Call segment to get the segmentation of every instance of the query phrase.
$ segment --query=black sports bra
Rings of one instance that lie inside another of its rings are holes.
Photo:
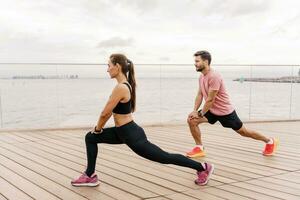
[[[129,101],[125,103],[119,102],[113,110],[113,113],[120,114],[127,114],[131,113],[131,97]],[[129,83],[125,82],[126,83],[122,83],[124,84],[129,88],[130,92],[131,95],[131,88]]]

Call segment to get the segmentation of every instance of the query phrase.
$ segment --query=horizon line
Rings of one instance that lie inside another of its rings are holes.
[[[11,65],[52,65],[107,65],[107,63],[72,63],[68,62],[64,63],[60,62],[56,63],[40,62],[35,63],[31,62],[0,62],[0,65],[6,65],[4,64]],[[230,63],[228,64],[217,63],[212,65],[213,66],[300,66],[300,64],[230,64]],[[153,66],[162,65],[181,65],[186,66],[195,65],[191,63],[190,64],[188,63],[134,63],[134,65],[155,65]]]

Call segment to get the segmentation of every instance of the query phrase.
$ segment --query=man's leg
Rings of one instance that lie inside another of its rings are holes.
[[[266,143],[270,142],[271,138],[268,138],[261,134],[256,131],[249,129],[247,129],[243,124],[242,127],[238,130],[234,130],[242,136],[247,137],[249,137],[253,139],[262,141]]]
[[[235,111],[234,110],[231,114],[224,116],[220,116],[219,119],[223,127],[231,128],[241,135],[241,136],[248,137],[252,138],[253,139],[262,141],[266,143],[265,148],[263,151],[263,155],[267,155],[265,156],[271,155],[275,152],[278,141],[276,138],[268,138],[261,134],[253,130],[248,129],[244,126],[242,122],[239,118]]]
[[[201,132],[199,126],[202,123],[208,122],[207,118],[205,117],[201,118],[188,118],[187,120],[190,130],[191,133],[195,141],[196,145],[191,151],[186,154],[189,157],[201,157],[205,156],[204,150],[202,144],[201,136]]]
[[[204,116],[203,118],[188,118],[187,120],[190,130],[191,133],[195,141],[196,145],[202,145],[201,134],[200,127],[199,129],[199,124],[207,122],[207,120]]]
[[[268,138],[261,134],[253,130],[247,129],[244,125],[238,130],[236,130],[236,132],[243,136],[252,138],[253,139],[263,141],[266,143],[265,147],[262,153],[264,154],[262,155],[268,156],[273,155],[278,145],[278,139],[274,138]]]
[[[233,111],[233,112],[227,115],[223,116],[219,116],[218,118],[223,127],[230,128],[231,128],[241,135],[241,136],[253,138],[253,139],[262,141],[266,143],[270,142],[270,139],[255,131],[248,129],[245,127],[235,111]]]

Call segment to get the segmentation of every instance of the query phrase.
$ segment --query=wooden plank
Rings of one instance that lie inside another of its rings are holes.
[[[108,166],[104,166],[98,159],[97,164],[101,165],[101,169],[103,169],[106,173],[114,176],[119,179],[123,180],[127,180],[126,181],[140,186],[146,188],[151,191],[155,191],[159,194],[162,195],[167,194],[171,192],[171,190],[165,187],[163,187],[155,183],[154,183],[147,181],[142,177],[136,177],[138,176],[128,174],[122,171],[122,167],[121,169],[116,169],[112,166],[115,165],[112,163]],[[76,157],[67,153],[60,151],[59,151],[54,148],[50,148],[45,145],[34,144],[35,147],[40,148],[55,155],[60,155],[60,157],[62,157],[85,166],[86,164],[86,160],[82,157],[78,156]]]
[[[232,185],[249,190],[253,191],[257,193],[260,193],[277,198],[278,199],[296,200],[299,200],[299,196],[289,194],[282,191],[278,191],[274,189],[268,189],[267,187],[263,187],[259,185],[255,185],[249,184],[245,182],[238,182],[240,183],[236,183],[232,184]]]
[[[170,200],[168,198],[161,196],[157,197],[149,198],[146,200]]]
[[[232,193],[221,189],[220,188],[210,187],[208,188],[204,188],[201,190],[199,190],[216,196],[219,197],[226,199],[235,200],[233,199],[240,200],[250,200],[251,198],[246,197],[239,194]]]
[[[253,180],[247,181],[244,183],[249,183],[254,185],[266,188],[273,190],[280,191],[289,194],[296,195],[300,196],[300,190],[284,185],[284,183],[278,184],[267,182],[263,180],[255,179],[257,180]],[[299,185],[300,187],[300,184]]]
[[[279,179],[276,175],[275,177],[265,177],[260,179],[258,179],[263,181],[267,183],[265,184],[272,183],[280,185],[283,185],[293,189],[297,189],[295,190],[300,191],[300,184],[295,183],[291,182],[288,180]]]
[[[243,169],[247,171],[261,175],[273,175],[277,173],[280,173],[285,172],[277,169],[272,169],[272,167],[268,166],[262,166],[259,161],[256,161],[255,165],[254,165],[250,168],[249,166],[254,163],[253,159],[249,157],[248,159],[245,155],[241,156],[241,154],[234,154],[236,155],[228,154],[224,155],[224,151],[219,151],[219,153],[214,153],[218,151],[219,150],[214,149],[207,153],[208,154],[204,159],[208,161],[213,159],[209,158],[215,157],[219,159],[216,160],[220,161],[219,163],[227,164],[231,163],[236,165],[231,165],[231,167],[236,168]],[[159,141],[161,142],[158,142],[161,147],[165,149],[169,149],[170,148],[168,147],[172,145],[166,146],[163,141]],[[177,149],[177,147],[171,149],[175,150],[179,150],[179,146]],[[244,158],[239,158],[242,157]]]
[[[135,155],[132,151],[127,148],[129,147],[125,147],[128,149],[126,149],[126,153],[129,152],[128,156],[129,155],[132,155],[133,157],[140,158],[139,156],[135,156]],[[61,140],[59,141],[55,141],[57,140],[50,139],[53,143],[57,143],[61,142]],[[122,149],[120,148],[124,149],[122,146],[117,146],[119,147],[115,149]],[[157,165],[163,167],[165,167],[161,165],[161,164]],[[79,141],[81,142],[82,145],[83,143],[82,144],[83,140]],[[78,149],[78,147],[76,144],[76,149]],[[80,149],[84,149],[84,148],[81,144],[82,148]],[[105,144],[101,144],[101,146],[104,145],[105,147]],[[65,143],[64,145],[69,145]],[[69,146],[71,144],[70,142]],[[185,170],[183,169],[182,169],[183,171]],[[112,146],[114,145],[109,145]],[[47,141],[49,141],[48,139]],[[107,147],[109,147],[108,145]],[[73,141],[72,142],[73,144]],[[102,150],[102,147],[101,148]],[[148,163],[147,164],[148,166]]]
[[[128,149],[124,150],[119,145],[117,148],[112,145],[109,145],[101,144],[100,151],[102,152],[98,155],[102,158],[102,154],[106,154],[113,158],[117,161],[122,160],[122,159],[129,162],[139,164],[140,167],[148,167],[149,163],[154,164],[150,167],[161,171],[167,172],[170,172],[170,168],[166,165],[162,165],[154,162],[149,162],[148,160],[144,159],[140,159],[141,157],[137,155],[127,148]],[[75,141],[71,139],[65,140],[59,140],[47,139],[48,142],[59,145],[64,146],[71,150],[75,150],[80,152],[85,153],[85,148],[83,145],[83,141],[82,139],[79,143],[78,140]],[[185,172],[182,170],[175,170],[174,168],[174,175],[182,177],[184,177],[191,174],[190,172]],[[69,142],[64,142],[67,141]]]
[[[209,186],[199,187],[192,183],[195,175],[193,170],[173,165],[164,165],[146,160],[138,156],[125,145],[114,145],[100,144],[97,164],[101,182],[100,186],[95,188],[75,188],[70,185],[69,181],[85,169],[86,157],[84,138],[87,130],[28,131],[22,132],[16,131],[8,133],[0,132],[0,166],[10,171],[12,175],[28,181],[29,177],[34,176],[29,182],[52,195],[59,187],[67,191],[65,195],[58,193],[53,196],[64,199],[71,196],[67,193],[79,195],[83,198],[94,199],[102,195],[119,199],[172,199],[237,199],[241,200],[254,199],[299,199],[300,182],[300,146],[297,142],[300,137],[298,129],[300,122],[295,123],[282,123],[250,124],[254,129],[265,133],[270,136],[275,135],[281,138],[279,152],[274,157],[263,157],[260,153],[263,143],[242,137],[230,130],[224,128],[219,125],[214,126],[206,125],[201,127],[208,156],[195,161],[205,161],[214,163],[216,167],[215,172],[210,181]],[[187,126],[164,126],[160,127],[146,127],[145,130],[150,141],[169,152],[175,152],[183,154],[192,148],[194,143]],[[6,179],[1,178],[14,189],[31,198],[16,186]],[[52,183],[56,184],[53,189],[49,189]],[[0,167],[0,181],[3,171]],[[20,174],[24,167],[26,172]],[[2,194],[3,198],[7,197]],[[287,128],[291,125],[291,129]]]
[[[11,150],[16,152],[25,157],[31,158],[34,161],[39,163],[39,164],[54,170],[62,175],[61,179],[57,179],[57,175],[49,172],[49,170],[44,172],[45,173],[53,178],[58,180],[61,184],[65,184],[75,191],[79,191],[82,195],[86,195],[89,198],[93,199],[105,197],[100,193],[96,191],[91,190],[91,191],[79,188],[73,187],[70,184],[71,179],[79,176],[78,168],[84,168],[81,166],[78,167],[76,163],[72,163],[59,157],[48,154],[42,151],[38,151],[37,149],[34,149],[27,145],[19,145],[18,147],[28,151],[18,150],[13,147],[10,147]],[[136,199],[136,197],[130,194],[142,195],[140,196],[144,197],[150,197],[155,195],[146,190],[142,190],[141,188],[135,187],[125,182],[106,175],[101,173],[100,178],[101,183],[100,187],[92,188],[108,194],[118,199]],[[114,187],[106,183],[108,182],[113,183]],[[67,175],[69,177],[63,177]],[[129,190],[126,192],[124,191]]]
[[[8,182],[1,177],[1,172],[0,175],[0,196],[2,199],[19,200],[30,200],[34,199],[32,198],[22,191],[17,188],[13,185]]]
[[[236,171],[236,170],[235,169],[235,171]]]
[[[19,175],[18,175],[13,171],[5,167],[1,164],[0,165],[0,176],[5,179],[16,187],[20,190],[27,194],[30,194],[31,197],[35,199],[50,199],[48,200],[56,199],[60,199],[56,196],[48,192],[24,178]]]
[[[30,141],[22,137],[17,136],[15,133],[16,132],[10,132],[10,133],[6,135],[6,137],[14,141],[14,143],[17,142],[15,143],[19,142],[23,142],[21,143],[26,142],[30,142]]]
[[[116,159],[114,154],[113,156],[111,150],[105,154],[101,149],[100,159],[101,157],[101,165],[111,166],[112,168],[121,169],[125,172],[133,175],[147,178],[148,181],[151,181],[152,176],[159,177],[161,178],[156,180],[152,178],[154,182],[159,182],[159,184],[165,187],[169,187],[175,190],[183,190],[188,189],[185,187],[192,188],[199,188],[194,183],[195,176],[195,172],[192,168],[190,171],[192,172],[193,176],[189,176],[184,178],[178,177],[178,174],[170,174],[170,167],[167,172],[161,172],[161,163],[159,169],[155,170],[151,167],[147,167],[154,162],[148,160],[147,165],[140,165],[133,163],[131,159],[127,161],[123,159],[125,156],[120,157],[120,159]],[[86,158],[85,152],[79,151],[77,146],[76,151],[68,147],[67,153],[79,156],[82,158]],[[61,142],[57,142],[54,146],[51,145],[48,147],[54,148],[54,147],[62,151],[66,151],[65,147],[68,144],[61,144]],[[142,174],[139,172],[145,172],[146,174],[151,176],[145,176],[144,173]],[[179,185],[186,186],[183,188],[178,188]],[[44,145],[50,145],[42,142],[40,143]],[[112,162],[115,165],[111,165]],[[174,184],[175,181],[176,187]]]
[[[277,200],[279,199],[271,196],[270,196],[263,194],[265,193],[260,193],[246,189],[239,187],[238,187],[231,185],[224,185],[220,186],[215,187],[229,192],[235,194],[250,198],[250,199],[263,200]]]
[[[155,184],[156,182],[158,185],[158,183],[164,187],[171,188],[172,190],[176,190],[178,191],[187,189],[186,187],[182,188],[177,188],[180,186],[178,185],[176,186],[172,185],[175,180],[176,183],[177,176],[171,176],[167,177],[166,173],[161,173],[160,175],[158,171],[152,171],[150,174],[154,176],[161,177],[166,177],[166,179],[167,180],[163,180],[155,178],[157,180],[154,180],[152,176],[148,176],[140,173],[135,171],[139,168],[132,167],[132,163],[131,161],[127,163],[132,169],[135,169],[132,171],[128,171],[128,169],[118,165],[118,167],[116,164],[116,169],[127,169],[127,171],[124,171],[128,174],[131,174],[135,176],[139,176],[141,178],[145,178],[145,176],[148,177],[147,180],[153,180]],[[68,147],[68,150],[64,149],[65,144],[64,146],[63,144],[63,149],[58,149],[65,152],[67,151],[70,154],[79,156],[79,154],[81,158],[85,158],[86,157],[85,152],[78,153],[78,145],[76,151],[70,150]],[[188,187],[196,188],[197,186],[194,185],[193,181],[195,178],[195,172],[193,169],[189,169],[191,173],[192,171],[193,177],[185,181]],[[51,148],[61,148],[57,143],[59,142],[52,142],[56,144],[54,145],[48,145],[50,144],[43,141],[38,142],[45,146],[47,146]],[[117,160],[111,156],[111,153],[108,153],[109,157],[102,154],[100,156],[101,158],[105,157],[109,159],[110,161],[114,163],[119,162],[117,163],[121,162],[121,160]],[[105,161],[107,160],[102,160],[101,163],[103,165],[114,167],[114,165],[111,166],[110,164]],[[227,182],[232,182],[232,181],[224,177],[219,177],[219,179]],[[209,185],[217,185],[221,183],[216,182],[214,183],[213,181],[209,183],[211,184]],[[185,183],[184,185],[181,179],[180,181],[180,185],[186,186]],[[150,161],[148,161],[147,165],[151,164],[154,162]],[[162,165],[160,164],[159,164],[161,169]],[[143,172],[145,170],[144,166],[143,168]],[[172,182],[169,181],[170,179]],[[131,173],[134,172],[134,174]]]
[[[294,173],[284,173],[286,174],[282,174],[274,176],[272,177],[288,181],[292,183],[300,184],[300,180],[299,178],[295,178]]]
[[[104,181],[105,183],[112,184],[117,187],[122,188],[132,194],[146,198],[158,195],[149,191],[151,190],[147,188],[148,184],[144,185],[138,181],[138,179],[129,176],[120,172],[109,169],[111,168],[105,167],[101,167],[101,170],[97,170],[97,172],[101,172],[100,176],[100,180]],[[81,172],[85,169],[86,161],[82,161],[81,159],[75,158],[71,159],[63,156],[57,156],[61,154],[61,152],[59,152],[51,153],[51,150],[47,149],[42,149],[44,148],[39,149],[39,147],[34,145],[30,145],[35,147],[35,151],[39,150],[41,150],[37,153],[44,158],[45,158],[54,162],[58,162],[63,165],[67,167],[71,168],[79,172]],[[30,150],[30,147],[26,146],[26,150]]]
[[[49,191],[49,192],[65,199],[71,198],[72,199],[88,199],[83,197],[85,196],[89,198],[100,199],[108,199],[106,200],[113,199],[108,196],[102,193],[96,192],[98,191],[91,190],[88,195],[80,195],[76,189],[70,185],[70,179],[67,178],[61,175],[55,174],[50,170],[40,165],[38,165],[34,162],[16,154],[3,149],[1,149],[2,154],[10,158],[15,158],[16,162],[20,162],[22,165],[15,163],[11,161],[5,157],[0,155],[1,160],[0,163],[4,165],[15,172],[15,173],[22,174],[22,177],[28,179],[32,182],[45,190]],[[21,167],[23,166],[27,166],[29,168]],[[36,171],[30,171],[34,169]]]
[[[13,139],[6,136],[8,135],[1,134],[0,135],[0,141],[7,143],[12,143],[17,142]]]
[[[109,163],[107,164],[104,160],[100,161],[98,159],[97,164],[101,164],[101,168],[106,170],[107,173],[112,174],[116,174],[118,178],[123,178],[128,181],[132,180],[133,183],[144,186],[151,191],[155,191],[159,193],[157,194],[163,195],[171,193],[172,190],[179,191],[183,191],[189,188],[182,186],[174,184],[172,182],[161,179],[157,177],[151,176],[145,173],[134,170],[130,170],[124,166],[117,165],[114,163]],[[59,147],[56,145],[51,145],[44,142],[39,142],[42,144],[32,144],[35,146],[46,150],[55,154],[60,155],[65,158],[79,162],[85,166],[86,161],[85,159],[86,155],[80,155],[79,152],[77,157],[76,157],[68,153],[68,149],[63,147],[62,146],[59,150],[55,150]]]
[[[225,131],[228,132],[225,128],[224,130],[217,130],[218,134],[214,134],[211,130],[207,130],[204,135],[209,134],[210,137],[205,138],[204,142],[206,146],[206,141],[214,142],[220,140],[220,142],[225,143],[225,145],[232,144],[230,145],[234,147],[236,146],[243,147],[242,145],[247,142],[247,149],[245,150],[257,151],[258,148],[262,148],[263,147],[263,143],[253,140],[249,138],[241,137],[238,134],[234,133],[235,134],[230,133],[226,134]],[[190,134],[181,135],[176,134],[176,131],[172,130],[172,138],[177,137],[175,138],[180,138],[184,139],[180,141],[187,141],[188,138],[191,137]],[[295,155],[294,152],[291,156],[293,155],[299,158],[300,158],[300,155]],[[282,153],[281,146],[283,145],[280,145],[280,150],[278,153]],[[183,130],[180,132],[190,132],[187,130]],[[159,134],[160,137],[162,135],[165,136],[165,134]],[[151,131],[149,135],[150,137],[151,135]],[[290,139],[288,140],[292,140],[292,138]],[[161,131],[161,132],[165,133],[162,131]]]
[[[206,189],[211,187],[202,187],[197,190],[189,190],[183,193],[183,194],[194,197],[195,198],[203,200],[222,200],[225,198],[215,195],[216,194],[212,194],[205,192],[205,188]]]
[[[1,193],[0,191],[0,200],[6,200],[8,199],[4,197]]]
[[[190,196],[180,193],[173,193],[175,194],[167,195],[166,197],[173,200],[196,200],[200,198],[197,198]],[[209,200],[211,199],[206,199]]]
[[[245,151],[253,152],[257,152],[257,148],[262,150],[264,146],[264,143],[248,138],[242,137],[235,133],[233,134],[236,134],[235,137],[229,137],[222,132],[220,134],[216,135],[212,135],[211,133],[207,133],[211,137],[205,138],[204,142],[205,146],[207,142],[209,142],[213,144],[216,144],[216,141],[224,147],[228,147],[228,144],[230,144],[231,148],[239,147],[243,147]],[[171,140],[175,139],[178,141],[183,141],[184,143],[188,143],[188,137],[190,137],[190,135],[175,135],[173,131],[172,134],[172,138],[169,137],[171,136],[167,133],[162,131],[158,131],[159,134],[156,136],[155,134],[155,138],[159,138],[162,137],[166,139]],[[149,134],[150,139],[152,135],[153,134]],[[299,158],[300,156],[298,155],[294,155]],[[245,148],[245,144],[247,144],[247,148]],[[219,147],[215,145],[214,148]]]
[[[209,155],[211,154],[216,155],[222,155],[222,158],[232,159],[246,163],[258,163],[262,162],[265,166],[271,168],[266,172],[267,174],[270,170],[274,171],[279,170],[292,171],[297,169],[298,165],[298,163],[300,162],[289,159],[287,160],[282,158],[278,158],[277,156],[270,157],[258,156],[254,156],[253,154],[246,151],[240,151],[243,149],[237,150],[232,148],[224,154],[224,151],[228,150],[228,147],[215,147],[211,150],[209,146],[206,146],[206,149],[209,150],[208,156]],[[174,146],[176,142],[172,142],[172,144],[168,144],[171,142],[169,141],[165,141],[160,138],[159,141],[157,138],[157,143],[159,143],[159,146],[165,147],[161,144],[166,144],[170,145]],[[275,165],[277,169],[274,168],[274,167]],[[182,147],[184,146],[178,145]],[[214,152],[212,153],[209,152]]]

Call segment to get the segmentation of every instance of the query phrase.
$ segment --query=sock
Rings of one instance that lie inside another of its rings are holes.
[[[267,141],[267,144],[273,144],[273,142],[274,142],[272,138],[270,138],[268,143]]]
[[[202,145],[196,145],[196,147],[198,147],[203,151],[204,150],[204,146]]]
[[[206,166],[205,163],[201,163],[202,166],[204,170],[206,170]]]

